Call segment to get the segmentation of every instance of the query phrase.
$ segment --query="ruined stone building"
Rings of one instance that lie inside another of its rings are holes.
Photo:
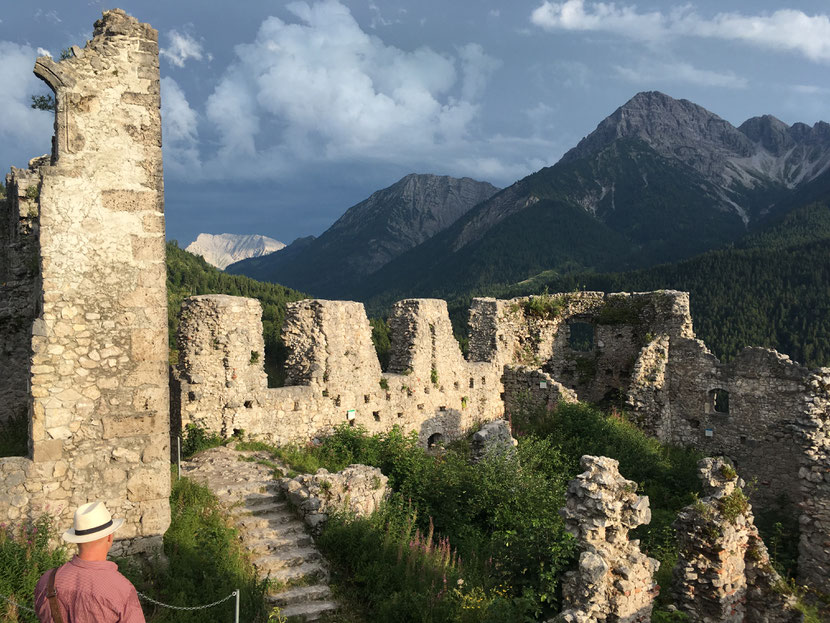
[[[155,547],[169,524],[169,432],[163,191],[157,31],[118,10],[106,12],[84,48],[73,47],[71,57],[57,62],[45,56],[36,60],[35,73],[53,89],[57,106],[51,155],[32,160],[27,170],[13,169],[7,180],[8,196],[0,230],[0,370],[0,421],[27,416],[29,423],[29,457],[0,458],[0,516],[12,519],[50,507],[65,523],[79,504],[104,498],[113,514],[127,519],[118,534],[120,550]]]
[[[304,443],[345,423],[380,433],[397,425],[417,433],[425,447],[456,436],[477,422],[494,420],[525,404],[554,408],[561,399],[626,403],[639,426],[662,441],[693,446],[710,455],[729,455],[744,480],[758,479],[755,504],[763,506],[782,493],[799,509],[801,530],[800,572],[804,581],[830,593],[830,369],[809,370],[773,351],[750,347],[729,363],[719,362],[694,335],[687,294],[671,291],[631,294],[573,293],[512,300],[475,299],[470,310],[470,355],[461,355],[443,300],[409,299],[396,304],[389,319],[393,351],[388,371],[382,371],[371,341],[371,330],[362,303],[310,300],[290,304],[282,332],[289,354],[286,387],[267,387],[260,306],[255,300],[225,296],[199,296],[184,301],[178,338],[181,359],[168,380],[164,234],[157,35],[153,29],[115,9],[96,22],[93,39],[62,61],[39,58],[34,71],[54,90],[57,103],[52,153],[10,173],[0,229],[0,421],[25,417],[29,423],[29,456],[0,459],[0,516],[15,519],[58,506],[64,524],[77,504],[104,497],[115,515],[127,518],[119,546],[125,550],[156,546],[169,523],[169,435],[191,422],[227,436],[237,431],[274,443]]]
[[[530,403],[553,408],[561,400],[625,402],[638,425],[662,441],[696,447],[708,455],[728,455],[744,478],[759,483],[754,498],[762,507],[784,494],[800,512],[801,532],[800,573],[809,584],[830,587],[830,370],[811,371],[770,349],[748,348],[729,364],[720,363],[694,335],[687,293],[672,291],[634,294],[583,292],[510,300],[474,299],[470,313],[470,353],[465,361],[453,336],[444,301],[415,299],[398,302],[389,319],[393,355],[388,372],[382,372],[371,342],[371,328],[361,303],[311,300],[289,304],[283,335],[289,351],[286,388],[268,388],[262,362],[263,347],[260,303],[250,299],[222,296],[196,296],[185,302],[178,338],[181,351],[172,394],[176,425],[194,423],[227,436],[238,430],[276,443],[305,442],[344,423],[358,424],[375,433],[395,426],[417,432],[424,446],[460,434],[475,422],[492,420]]]

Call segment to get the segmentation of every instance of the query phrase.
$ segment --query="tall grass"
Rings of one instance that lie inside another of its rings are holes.
[[[33,521],[26,520],[16,523],[8,523],[0,524],[0,594],[25,607],[33,608],[34,589],[39,577],[47,570],[63,564],[69,557],[64,547],[53,547],[57,534],[53,517],[45,514]],[[23,609],[19,610],[4,599],[0,599],[0,623],[37,623],[38,618]]]
[[[175,483],[171,495],[171,524],[164,536],[164,552],[167,559],[166,564],[156,561],[144,568],[119,562],[123,572],[136,586],[138,590],[164,603],[182,606],[202,605],[223,598],[237,589],[241,589],[240,608],[241,620],[254,623],[267,621],[265,598],[266,583],[258,579],[241,546],[236,530],[230,526],[226,515],[215,496],[206,488],[183,477]],[[147,620],[153,623],[201,623],[205,621],[233,621],[235,600],[231,599],[222,604],[207,610],[180,611],[163,608],[145,603]]]

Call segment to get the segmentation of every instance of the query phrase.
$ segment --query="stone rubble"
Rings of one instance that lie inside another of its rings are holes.
[[[371,515],[388,495],[388,479],[377,467],[355,464],[335,473],[331,473],[321,467],[315,474],[301,474],[293,478],[284,478],[279,482],[288,500],[295,508],[313,534],[318,535],[327,521],[330,514],[337,512],[348,512],[363,517]]]
[[[261,577],[269,579],[270,583],[267,598],[270,604],[279,607],[283,617],[298,617],[306,621],[314,621],[324,614],[335,612],[339,606],[332,598],[328,584],[329,572],[325,562],[304,523],[296,516],[270,466],[254,462],[258,460],[273,462],[273,458],[265,452],[240,452],[228,447],[219,447],[199,453],[190,460],[182,462],[182,476],[187,477],[209,488],[226,508],[230,519],[240,534],[241,542],[252,558],[252,563]]]
[[[483,425],[481,429],[474,433],[471,438],[471,462],[479,462],[490,454],[507,455],[515,455],[515,448],[518,444],[517,440],[512,437],[509,423],[505,420],[497,420]]]
[[[556,621],[568,623],[586,623],[600,621],[627,623],[650,621],[653,602],[659,590],[652,579],[659,567],[659,562],[642,554],[637,540],[629,541],[628,532],[639,525],[649,523],[651,518],[648,497],[635,494],[637,483],[622,478],[618,469],[618,461],[609,458],[586,455],[581,458],[581,467],[586,470],[568,484],[566,507],[561,510],[568,531],[577,538],[581,549],[578,570],[567,573],[563,582],[563,610]]]

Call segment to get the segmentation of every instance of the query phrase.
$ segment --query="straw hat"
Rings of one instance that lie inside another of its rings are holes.
[[[74,514],[74,524],[72,528],[63,533],[62,538],[66,541],[72,543],[83,543],[98,540],[115,532],[123,523],[124,519],[113,519],[103,502],[98,501],[81,505]]]

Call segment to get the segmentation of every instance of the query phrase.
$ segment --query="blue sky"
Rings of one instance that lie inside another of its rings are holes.
[[[288,242],[299,236],[319,235],[350,206],[411,172],[468,176],[504,186],[553,162],[637,91],[656,90],[700,104],[736,125],[753,116],[770,113],[788,123],[830,120],[830,9],[823,0],[783,3],[766,1],[628,2],[517,0],[507,3],[484,0],[308,0],[304,2],[189,0],[123,0],[120,7],[160,31],[168,237],[187,244],[199,233],[261,233]],[[36,55],[83,43],[91,35],[92,23],[107,6],[96,0],[4,3],[0,16],[0,167],[24,166],[29,158],[49,151],[51,124],[49,114],[29,109],[29,96],[46,90],[31,74]]]

